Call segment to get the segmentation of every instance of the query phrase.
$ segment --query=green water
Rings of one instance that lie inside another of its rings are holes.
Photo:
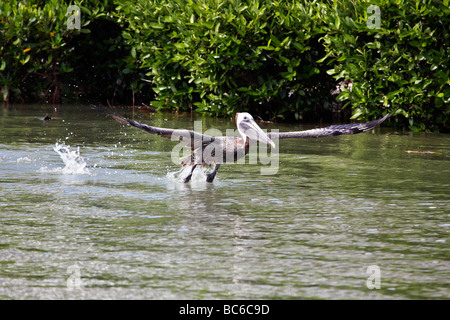
[[[103,115],[82,106],[62,106],[55,110],[49,106],[12,106],[0,110],[0,299],[407,299],[450,299],[449,238],[450,136],[435,134],[403,134],[387,129],[358,135],[312,139],[280,140],[279,171],[274,175],[260,175],[261,164],[223,165],[213,185],[197,179],[186,185],[172,178],[180,168],[171,161],[171,151],[176,143],[119,124]],[[190,117],[136,112],[135,117],[142,122],[166,127],[193,128]],[[57,143],[78,152],[87,166],[84,170],[69,171],[54,148]],[[203,121],[203,128],[235,129],[231,120],[199,119]],[[311,128],[276,124],[260,124],[264,129],[297,130]],[[369,289],[368,283],[375,284],[367,270],[371,266],[379,267],[378,288]],[[48,113],[53,118],[49,121],[39,120]]]

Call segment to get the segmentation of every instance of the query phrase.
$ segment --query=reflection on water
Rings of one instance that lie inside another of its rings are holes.
[[[433,134],[399,134],[387,129],[354,136],[280,141],[280,167],[276,175],[262,176],[258,165],[223,165],[213,185],[205,182],[204,173],[199,170],[188,184],[179,183],[180,168],[171,162],[171,150],[176,143],[121,126],[110,119],[81,106],[66,106],[53,111],[50,122],[40,120],[48,111],[45,107],[13,106],[0,114],[0,298],[29,299],[100,299],[117,298],[126,299],[291,298],[364,299],[449,298],[449,195],[449,136]],[[190,119],[179,116],[138,114],[139,120],[159,126],[192,128]],[[378,266],[381,273],[380,289],[369,289],[366,284],[370,276],[367,272],[369,266]],[[223,131],[234,126],[232,121],[205,118],[205,130],[214,126]],[[307,128],[267,123],[265,129],[296,130]],[[412,153],[407,151],[430,151],[435,153]]]

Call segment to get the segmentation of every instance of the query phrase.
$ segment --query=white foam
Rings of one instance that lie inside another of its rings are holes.
[[[18,163],[30,163],[33,161],[30,158],[26,157],[21,157],[17,159],[16,162],[16,163],[20,164]]]
[[[59,144],[57,142],[53,148],[58,154],[61,158],[65,165],[63,168],[59,167],[51,169],[45,167],[41,167],[38,172],[47,173],[54,173],[75,175],[82,174],[91,174],[90,169],[86,168],[87,164],[81,155],[79,147],[75,150],[70,150],[70,146],[66,146],[65,144]]]
[[[184,166],[186,167],[182,167],[180,170],[173,172],[168,172],[166,176],[170,181],[175,182],[184,182],[184,180],[190,173],[193,167],[189,166]],[[190,181],[193,183],[201,182],[205,182],[206,180],[206,169],[200,166],[197,166],[193,173]]]

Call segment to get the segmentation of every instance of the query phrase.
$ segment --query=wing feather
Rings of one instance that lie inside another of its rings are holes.
[[[129,125],[133,126],[150,134],[157,135],[164,138],[174,140],[174,138],[184,142],[188,146],[193,150],[201,146],[207,145],[213,142],[215,139],[214,137],[196,132],[191,130],[183,129],[175,129],[161,128],[152,126],[145,124],[129,119],[109,110],[106,110],[93,105],[90,105],[92,109],[104,112],[120,123],[125,125]]]
[[[364,123],[352,124],[334,125],[322,128],[313,129],[301,131],[286,132],[274,133],[267,133],[271,139],[300,138],[315,138],[327,136],[347,135],[352,134],[356,134],[368,131],[378,126],[386,120],[392,116],[392,114],[387,114],[382,118],[370,122]]]

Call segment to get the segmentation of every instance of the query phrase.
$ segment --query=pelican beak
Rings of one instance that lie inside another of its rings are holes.
[[[275,144],[269,137],[257,124],[253,119],[249,119],[241,122],[240,125],[243,133],[250,139],[262,142],[269,145],[273,148],[275,148]]]

